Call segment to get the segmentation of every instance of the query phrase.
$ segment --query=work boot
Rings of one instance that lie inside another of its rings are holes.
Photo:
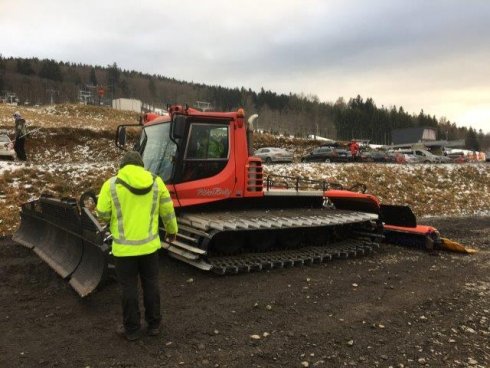
[[[134,341],[140,338],[141,336],[141,330],[139,329],[135,331],[130,332],[126,331],[123,325],[120,325],[117,329],[117,334],[129,341]]]
[[[150,336],[156,336],[160,335],[161,331],[160,326],[148,326],[147,333]]]

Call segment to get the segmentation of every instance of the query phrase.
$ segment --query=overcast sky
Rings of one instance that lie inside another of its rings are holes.
[[[347,100],[360,94],[363,98],[372,97],[378,106],[402,106],[410,113],[424,112],[490,133],[490,0],[299,0],[295,1],[285,0],[194,0],[96,0],[75,1],[65,0],[0,0],[0,53],[4,56],[45,58],[104,66],[116,62],[122,68],[157,74],[181,80],[230,87],[244,87],[259,91],[261,87],[279,93],[315,94],[321,101],[334,102],[341,95]]]

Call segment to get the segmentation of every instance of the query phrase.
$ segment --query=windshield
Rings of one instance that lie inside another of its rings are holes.
[[[140,146],[143,149],[142,154],[145,168],[162,178],[165,183],[169,182],[171,178],[173,169],[174,157],[176,150],[176,144],[169,139],[170,122],[159,124],[144,128],[141,137]]]

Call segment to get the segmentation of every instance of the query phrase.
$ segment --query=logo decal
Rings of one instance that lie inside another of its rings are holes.
[[[204,197],[215,197],[220,196],[229,197],[231,193],[231,190],[222,188],[215,187],[217,188],[202,188],[197,190],[197,196]]]

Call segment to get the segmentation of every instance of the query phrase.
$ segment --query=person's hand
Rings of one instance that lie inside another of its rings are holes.
[[[165,236],[165,240],[167,243],[171,243],[175,241],[176,239],[176,234],[166,234]]]

